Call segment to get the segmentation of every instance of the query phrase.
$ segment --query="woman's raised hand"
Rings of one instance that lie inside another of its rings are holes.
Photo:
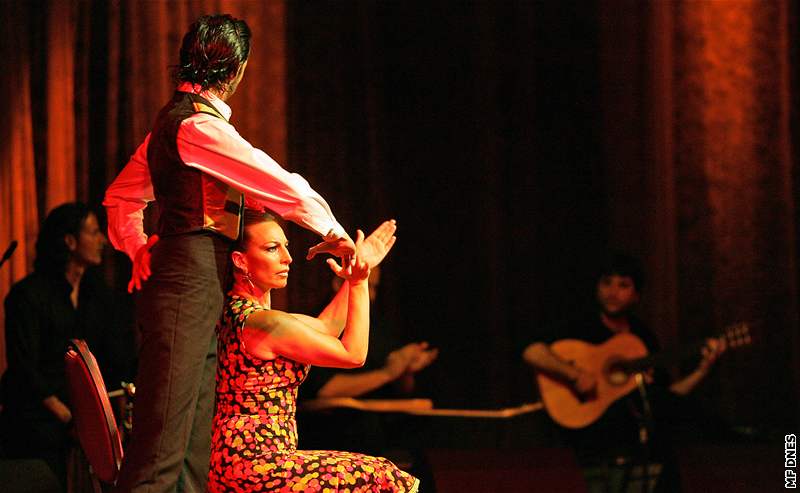
[[[396,236],[394,235],[397,229],[396,221],[393,219],[385,221],[374,230],[368,237],[364,238],[363,232],[359,231],[360,241],[356,240],[356,254],[359,260],[367,264],[370,269],[380,264],[396,242]],[[338,276],[347,279],[355,279],[346,273],[347,269],[343,269],[334,259],[327,259],[327,262],[333,271]]]
[[[380,225],[363,241],[361,245],[357,245],[357,255],[372,268],[381,263],[393,246],[396,240],[395,233],[397,228],[395,219],[385,221]]]
[[[369,276],[370,268],[370,264],[361,256],[361,250],[365,243],[364,233],[359,229],[357,231],[355,244],[356,248],[356,254],[349,268],[344,268],[340,265],[332,258],[327,259],[327,263],[335,274],[340,277],[353,283],[366,280]],[[381,255],[381,259],[385,256],[385,252]],[[391,244],[386,250],[391,247]]]

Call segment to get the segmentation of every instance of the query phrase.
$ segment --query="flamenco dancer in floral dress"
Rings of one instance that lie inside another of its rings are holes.
[[[297,449],[298,436],[295,415],[297,390],[312,365],[346,368],[360,366],[366,357],[369,326],[369,304],[367,283],[370,267],[379,264],[394,243],[395,222],[387,220],[365,240],[362,232],[358,232],[356,257],[340,266],[332,259],[327,262],[338,275],[346,280],[340,291],[317,318],[270,309],[270,289],[286,287],[291,260],[284,231],[272,215],[247,211],[242,242],[232,254],[234,269],[234,283],[220,324],[215,416],[213,424],[212,451],[208,488],[211,493],[248,492],[383,492],[416,493],[419,481],[386,459],[348,452]]]

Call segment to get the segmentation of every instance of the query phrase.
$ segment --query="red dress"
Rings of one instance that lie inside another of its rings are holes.
[[[416,493],[419,480],[399,469],[388,459],[347,452],[297,449],[297,429],[295,417],[297,389],[307,375],[309,366],[280,356],[272,360],[262,360],[248,354],[241,343],[240,334],[247,316],[255,311],[266,309],[253,302],[233,295],[228,299],[221,323],[218,327],[219,343],[216,391],[216,409],[213,424],[212,449],[208,487],[210,493],[253,492],[345,492],[352,493],[381,492]]]

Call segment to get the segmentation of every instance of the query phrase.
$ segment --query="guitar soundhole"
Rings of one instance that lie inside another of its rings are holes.
[[[622,386],[628,381],[629,375],[623,367],[621,360],[609,360],[606,365],[605,370],[606,379],[612,386]]]

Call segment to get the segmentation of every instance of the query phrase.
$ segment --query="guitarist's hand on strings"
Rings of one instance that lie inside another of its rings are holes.
[[[680,395],[688,395],[708,374],[716,361],[719,357],[727,348],[727,342],[725,338],[708,338],[701,350],[701,360],[697,367],[693,372],[681,379],[671,384],[669,388],[673,393]]]
[[[727,348],[727,344],[725,338],[708,338],[706,341],[701,351],[701,360],[698,366],[697,371],[704,374],[708,373],[718,358],[724,353]]]
[[[573,389],[581,398],[585,399],[590,398],[596,395],[597,385],[597,378],[595,374],[578,369],[576,377],[572,381],[572,385]]]

